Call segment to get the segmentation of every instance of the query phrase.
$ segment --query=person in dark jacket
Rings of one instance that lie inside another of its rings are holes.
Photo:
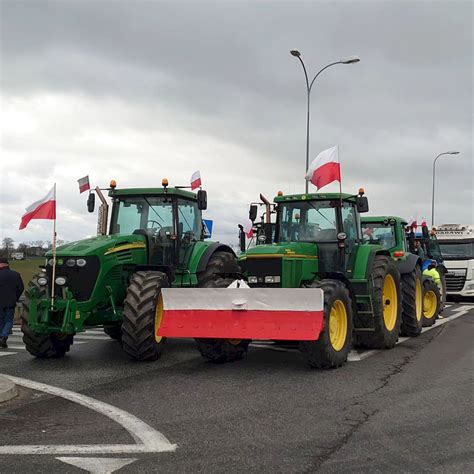
[[[4,258],[0,258],[0,348],[7,348],[7,339],[12,329],[15,310],[16,305],[20,297],[24,290],[24,286],[21,277],[19,273],[10,269],[9,267],[8,260]]]

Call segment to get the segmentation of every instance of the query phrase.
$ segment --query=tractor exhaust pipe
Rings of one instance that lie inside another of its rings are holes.
[[[97,231],[97,235],[107,235],[108,210],[109,208],[107,201],[99,187],[97,186],[95,189],[95,191],[101,201],[101,204],[99,208],[98,216]]]

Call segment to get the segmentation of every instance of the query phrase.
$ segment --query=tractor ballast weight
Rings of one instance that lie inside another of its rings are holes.
[[[162,292],[163,323],[157,332],[157,336],[196,337],[202,356],[214,362],[234,361],[243,357],[251,339],[299,341],[299,347],[310,366],[322,368],[338,367],[346,362],[353,338],[358,344],[372,348],[392,348],[397,341],[401,322],[401,309],[400,276],[387,250],[381,247],[363,243],[358,213],[368,211],[368,204],[362,189],[358,195],[336,194],[279,195],[274,199],[276,219],[274,225],[273,240],[248,249],[239,259],[244,279],[249,288],[231,288],[238,285],[231,277],[210,283],[204,288],[195,290],[193,295],[178,289],[170,289]],[[250,215],[255,219],[256,213],[253,207]]]
[[[98,229],[99,236],[62,245],[57,248],[54,303],[51,299],[52,253],[47,254],[45,268],[30,282],[22,312],[22,328],[25,345],[30,353],[41,358],[64,356],[72,344],[74,335],[94,326],[104,326],[104,332],[114,339],[121,340],[124,351],[134,360],[154,360],[161,355],[164,339],[157,339],[155,334],[160,322],[156,308],[162,288],[175,287],[188,289],[205,283],[216,273],[239,274],[239,269],[232,249],[224,244],[204,240],[201,211],[207,207],[207,194],[201,190],[197,193],[180,188],[169,188],[165,179],[161,188],[117,189],[115,182],[110,183],[109,196],[112,201],[110,224],[107,232],[108,204],[100,189],[95,190],[101,201]],[[89,211],[94,211],[95,200],[89,197],[87,206]]]

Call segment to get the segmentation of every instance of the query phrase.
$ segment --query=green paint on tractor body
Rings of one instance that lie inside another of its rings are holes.
[[[239,259],[240,263],[250,287],[270,287],[299,288],[327,278],[343,281],[354,297],[354,320],[355,330],[373,326],[370,273],[375,255],[389,255],[381,245],[368,244],[363,241],[360,220],[360,212],[365,212],[368,207],[366,197],[335,193],[314,193],[283,196],[275,196],[276,216],[274,242],[267,244],[261,244],[247,250]]]
[[[57,261],[55,279],[65,278],[66,282],[62,285],[55,284],[55,296],[53,306],[50,298],[41,297],[39,288],[30,287],[28,294],[30,301],[27,325],[36,333],[49,333],[74,334],[99,325],[116,325],[121,323],[124,303],[131,275],[138,270],[156,270],[165,273],[173,287],[192,287],[198,285],[197,274],[204,269],[207,261],[214,251],[223,250],[233,253],[230,248],[221,244],[204,240],[201,214],[196,193],[174,188],[139,188],[135,189],[113,189],[108,193],[113,202],[109,234],[85,239],[59,246],[56,255]],[[50,296],[52,285],[52,253],[48,252],[46,260],[45,269],[42,275],[48,279],[48,291]]]

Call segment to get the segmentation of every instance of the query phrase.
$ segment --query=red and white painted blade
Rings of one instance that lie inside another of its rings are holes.
[[[256,288],[226,288],[222,289],[206,288],[164,288],[162,292],[163,318],[157,333],[158,336],[175,337],[287,340],[317,340],[323,328],[323,293],[322,289]]]

